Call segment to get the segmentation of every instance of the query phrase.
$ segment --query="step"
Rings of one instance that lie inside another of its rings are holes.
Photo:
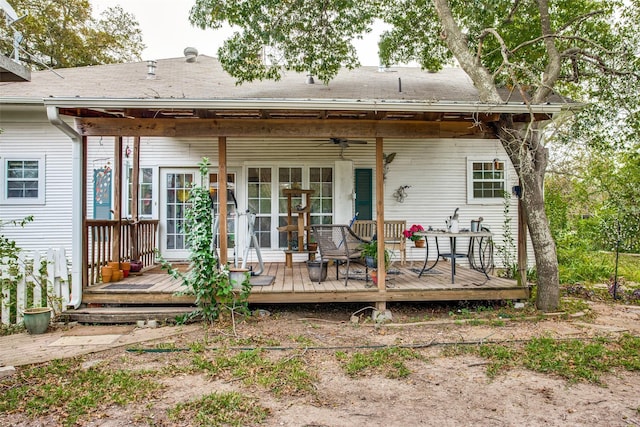
[[[134,324],[140,321],[156,320],[158,322],[167,322],[171,323],[175,322],[177,317],[194,311],[196,307],[190,306],[106,306],[91,305],[93,306],[64,311],[60,316],[62,320],[73,322],[96,324]]]

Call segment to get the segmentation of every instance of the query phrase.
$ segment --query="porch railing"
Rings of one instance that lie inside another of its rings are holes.
[[[101,267],[112,261],[137,260],[142,261],[143,267],[154,266],[157,243],[158,220],[141,220],[136,222],[127,219],[119,220],[104,220],[86,219],[86,245],[87,251],[85,261],[86,268],[85,283],[89,286],[99,283]],[[119,243],[115,230],[120,226]]]

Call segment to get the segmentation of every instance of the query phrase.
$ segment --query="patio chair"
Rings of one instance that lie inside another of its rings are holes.
[[[334,224],[324,224],[320,225],[311,225],[312,232],[318,244],[318,248],[320,255],[319,259],[322,262],[326,260],[334,260],[336,264],[336,279],[339,279],[339,266],[342,262],[346,264],[345,280],[345,286],[347,286],[349,277],[350,265],[353,262],[365,265],[365,280],[368,276],[368,268],[361,257],[361,244],[370,242],[357,236],[348,225]]]

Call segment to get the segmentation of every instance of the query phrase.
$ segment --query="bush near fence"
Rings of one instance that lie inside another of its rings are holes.
[[[49,306],[53,308],[55,315],[65,310],[70,300],[70,286],[69,263],[64,248],[56,249],[50,248],[45,252],[36,251],[30,254],[19,253],[17,259],[2,258],[0,265],[0,281],[2,289],[2,298],[0,303],[1,323],[5,325],[18,324],[22,323],[23,313],[26,308]]]

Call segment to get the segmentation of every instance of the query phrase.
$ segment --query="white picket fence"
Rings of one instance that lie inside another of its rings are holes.
[[[70,281],[68,260],[66,256],[64,248],[56,249],[50,248],[41,254],[38,250],[30,255],[21,253],[19,258],[17,274],[11,271],[6,260],[2,260],[0,267],[0,277],[2,281],[1,322],[6,325],[13,324],[21,324],[23,317],[23,309],[43,306],[43,295],[47,306],[51,306],[57,314],[65,310],[70,300]],[[45,269],[44,264],[46,265],[46,274],[42,275],[39,273]],[[16,283],[16,287],[8,285],[8,282]]]

